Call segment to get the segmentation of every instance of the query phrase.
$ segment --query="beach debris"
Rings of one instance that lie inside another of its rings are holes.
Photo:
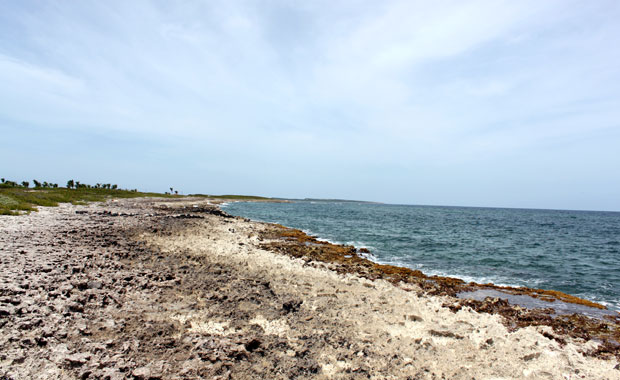
[[[421,322],[423,321],[422,317],[419,316],[414,314],[408,314],[410,315],[406,315],[405,318],[407,320],[415,322]]]
[[[524,361],[530,361],[539,358],[541,355],[541,353],[539,352],[535,353],[534,353],[526,355],[521,358]]]
[[[450,338],[462,340],[460,339],[464,339],[464,337],[458,334],[456,334],[450,331],[430,330],[429,332],[431,336]]]

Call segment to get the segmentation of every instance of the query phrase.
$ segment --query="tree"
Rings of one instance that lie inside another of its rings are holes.
[[[178,195],[178,191],[176,189],[175,191],[175,195]]]
[[[22,184],[25,188],[28,188],[29,186],[29,182],[27,181],[23,181]]]
[[[116,190],[118,186],[115,184],[113,186],[112,184],[112,189]]]
[[[1,178],[1,182],[4,183],[5,183],[5,178]]]
[[[172,186],[171,188],[170,186],[170,192],[172,193],[174,191]]]
[[[69,189],[73,188],[75,184],[73,179],[72,179],[68,181],[67,182],[67,188]]]
[[[35,186],[35,188],[41,187],[42,184],[38,181],[35,179],[33,179],[33,182]]]

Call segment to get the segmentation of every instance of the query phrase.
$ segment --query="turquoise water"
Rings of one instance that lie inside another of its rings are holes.
[[[273,222],[300,229],[325,240],[370,248],[373,261],[423,270],[425,274],[457,277],[467,281],[558,290],[604,304],[611,309],[620,310],[620,213],[575,211],[451,207],[372,204],[343,202],[300,201],[292,203],[262,203],[238,202],[223,206],[227,213],[262,221]]]

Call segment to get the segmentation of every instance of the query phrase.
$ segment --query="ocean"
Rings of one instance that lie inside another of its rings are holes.
[[[612,310],[620,311],[620,212],[608,212],[518,209],[397,205],[332,201],[297,201],[288,203],[233,202],[222,207],[228,213],[260,221],[274,222],[302,230],[310,234],[331,242],[369,248],[371,253],[370,259],[376,262],[418,269],[429,275],[450,276],[481,283],[557,290],[603,304]]]

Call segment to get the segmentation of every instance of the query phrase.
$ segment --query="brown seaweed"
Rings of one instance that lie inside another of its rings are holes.
[[[420,290],[419,295],[435,295],[455,297],[459,293],[484,289],[500,290],[510,294],[530,296],[550,303],[560,301],[605,310],[605,306],[561,292],[553,290],[508,287],[489,284],[468,283],[456,278],[426,275],[421,271],[408,268],[376,263],[366,258],[362,254],[370,253],[365,247],[359,250],[352,246],[340,245],[322,241],[299,230],[276,224],[269,224],[261,236],[265,242],[260,246],[265,249],[308,261],[313,261],[334,264],[332,269],[340,273],[352,273],[371,280],[384,279],[398,286],[402,284],[415,284]],[[609,316],[603,320],[578,314],[566,315],[555,315],[552,308],[527,309],[498,298],[488,298],[484,300],[456,299],[444,305],[455,312],[466,306],[478,312],[503,315],[506,326],[511,330],[531,326],[550,326],[555,334],[544,332],[548,338],[556,340],[561,344],[565,344],[565,337],[587,340],[593,339],[601,343],[597,349],[583,354],[604,358],[611,356],[620,357],[620,316]]]

